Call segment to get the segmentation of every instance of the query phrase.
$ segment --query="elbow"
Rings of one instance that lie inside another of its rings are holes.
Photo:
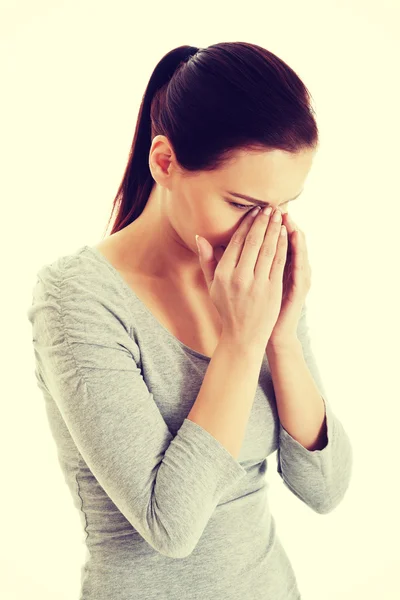
[[[195,537],[187,531],[183,531],[184,528],[175,529],[174,534],[168,534],[163,536],[163,544],[159,551],[162,554],[170,558],[180,559],[185,558],[191,555],[196,546]]]
[[[186,558],[192,554],[194,548],[190,548],[190,549],[182,547],[179,547],[175,548],[166,555],[170,558],[179,559],[181,559]]]
[[[313,506],[314,510],[319,514],[329,514],[339,506],[343,500],[347,491],[348,485],[340,490],[335,490],[335,492],[328,495],[325,502],[318,503]]]
[[[317,514],[319,514],[323,515],[328,514],[334,510],[335,506],[331,504],[325,503],[327,504],[320,505],[316,505],[312,506],[312,507]]]
[[[193,552],[194,548],[187,545],[177,544],[166,544],[162,545],[153,545],[153,548],[160,554],[169,558],[177,559],[181,559],[186,558]]]
[[[147,519],[142,524],[145,522],[147,526],[141,528],[140,534],[154,550],[160,554],[169,558],[180,559],[190,556],[196,546],[193,542],[194,538],[190,534],[185,527],[181,526],[182,521],[179,521],[179,525],[177,526],[178,521],[170,522],[160,518],[160,514],[153,513],[151,520]]]

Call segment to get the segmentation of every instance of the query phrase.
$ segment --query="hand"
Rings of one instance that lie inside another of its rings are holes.
[[[199,260],[211,299],[221,317],[222,335],[234,342],[253,349],[263,354],[280,311],[282,301],[283,275],[287,255],[288,241],[287,236],[280,236],[282,212],[277,210],[278,222],[261,211],[257,214],[248,213],[239,225],[218,263],[212,246],[203,236],[198,236]]]
[[[287,346],[293,339],[297,339],[297,330],[298,324],[306,296],[311,286],[311,268],[309,264],[305,236],[304,232],[298,228],[286,212],[282,220],[282,224],[286,226],[288,233],[288,249],[285,267],[283,277],[283,289],[281,309],[273,330],[268,342],[266,349],[276,349]]]

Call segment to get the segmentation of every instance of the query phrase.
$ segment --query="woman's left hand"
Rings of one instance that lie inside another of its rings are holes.
[[[288,249],[286,262],[283,277],[283,288],[281,308],[279,315],[267,345],[266,349],[271,348],[277,349],[280,347],[285,347],[297,338],[297,330],[298,324],[306,296],[311,286],[311,268],[309,264],[305,236],[304,232],[297,227],[291,218],[286,213],[282,215],[282,225],[286,225],[288,238]]]

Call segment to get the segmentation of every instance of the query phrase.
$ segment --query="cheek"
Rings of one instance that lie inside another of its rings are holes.
[[[190,226],[195,228],[203,232],[202,235],[207,238],[212,245],[227,245],[227,240],[229,240],[231,236],[230,230],[227,226],[227,219],[220,213],[211,213],[198,213]]]

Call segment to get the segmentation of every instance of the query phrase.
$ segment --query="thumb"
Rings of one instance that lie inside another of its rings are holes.
[[[200,236],[196,235],[196,241],[198,249],[199,259],[200,265],[202,269],[208,289],[210,289],[214,276],[215,270],[218,264],[218,262],[214,255],[214,250],[211,244],[204,238]]]

